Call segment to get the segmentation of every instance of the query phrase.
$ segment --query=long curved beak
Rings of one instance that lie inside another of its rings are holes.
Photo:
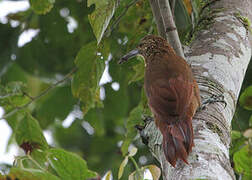
[[[135,50],[132,50],[122,57],[118,62],[118,64],[121,64],[127,61],[131,58],[134,57],[139,54],[139,50],[137,49],[133,49]]]

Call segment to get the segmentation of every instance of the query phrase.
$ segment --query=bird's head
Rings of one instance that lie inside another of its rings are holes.
[[[120,59],[118,63],[121,64],[129,60],[129,59],[138,55],[140,55],[144,57],[145,61],[149,58],[148,57],[152,55],[156,52],[160,51],[160,47],[162,47],[166,45],[167,44],[166,40],[161,37],[153,35],[148,35],[141,39],[141,40],[138,46],[134,49],[129,52]]]

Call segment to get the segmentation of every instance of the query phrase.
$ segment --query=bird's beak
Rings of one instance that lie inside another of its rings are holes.
[[[127,61],[131,58],[134,57],[139,54],[139,50],[137,49],[135,49],[129,52],[121,58],[118,62],[118,64],[121,64]]]

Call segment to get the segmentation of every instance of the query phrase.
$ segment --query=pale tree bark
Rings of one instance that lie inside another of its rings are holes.
[[[231,121],[234,114],[243,79],[251,56],[251,41],[249,32],[241,17],[245,17],[252,20],[252,0],[214,0],[207,4],[201,12],[201,20],[198,27],[202,27],[194,35],[195,37],[190,47],[185,53],[186,58],[191,66],[200,89],[203,102],[213,95],[223,95],[228,106],[224,107],[224,103],[218,103],[209,104],[204,110],[200,110],[195,116],[193,120],[194,136],[195,145],[192,152],[189,157],[189,166],[178,160],[176,168],[171,167],[165,158],[161,146],[162,140],[162,136],[155,126],[153,121],[148,122],[145,128],[141,133],[143,137],[148,139],[148,145],[150,150],[160,163],[162,169],[163,179],[185,180],[188,179],[221,179],[226,180],[235,179],[234,173],[230,163],[229,156]]]

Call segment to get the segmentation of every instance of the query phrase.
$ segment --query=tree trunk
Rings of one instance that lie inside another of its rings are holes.
[[[146,124],[146,128],[142,131],[142,135],[149,139],[148,145],[150,150],[160,163],[164,180],[171,179],[179,180],[203,178],[206,179],[222,179],[224,180],[235,179],[234,173],[229,160],[229,153],[231,125],[231,121],[234,114],[236,105],[244,76],[251,56],[251,42],[249,31],[244,18],[252,19],[252,0],[244,0],[240,1],[234,0],[213,0],[206,4],[201,13],[201,18],[198,27],[198,32],[194,33],[194,39],[190,47],[185,53],[186,58],[191,66],[200,89],[202,101],[203,102],[213,95],[223,95],[227,104],[226,108],[224,103],[214,103],[207,105],[205,109],[198,111],[193,120],[194,136],[195,145],[192,152],[189,157],[189,166],[180,161],[177,162],[176,168],[171,167],[166,160],[161,147],[162,140],[162,136],[155,126],[153,120]]]

